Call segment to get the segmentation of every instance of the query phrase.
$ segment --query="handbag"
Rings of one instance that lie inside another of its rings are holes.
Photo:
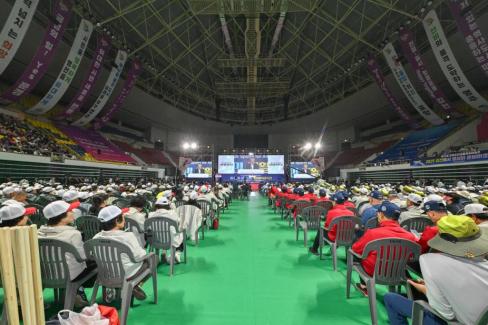
[[[58,319],[61,325],[110,325],[109,319],[103,318],[97,304],[93,304],[92,306],[84,307],[81,313],[77,313],[70,310],[63,310],[58,313]]]

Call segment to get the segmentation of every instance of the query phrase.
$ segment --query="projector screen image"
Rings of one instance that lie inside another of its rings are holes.
[[[237,175],[280,175],[284,174],[284,155],[219,155],[218,160],[218,174],[228,175],[230,174]]]
[[[314,179],[314,177],[318,177],[320,176],[320,172],[318,168],[311,162],[290,162],[290,173],[291,179],[296,179],[294,180],[303,179]]]
[[[185,170],[185,177],[188,178],[211,178],[212,176],[212,162],[210,161],[200,162],[196,161],[198,162],[193,162],[188,165]]]

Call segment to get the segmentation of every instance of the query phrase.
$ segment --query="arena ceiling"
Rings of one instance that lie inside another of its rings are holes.
[[[378,54],[383,40],[395,38],[395,31],[402,25],[407,25],[417,33],[419,47],[425,49],[427,41],[422,29],[419,16],[427,8],[435,7],[448,32],[455,30],[454,22],[442,0],[433,1],[413,0],[232,0],[77,0],[76,10],[78,15],[93,20],[100,29],[110,33],[119,47],[128,49],[130,56],[139,58],[144,64],[144,71],[138,81],[138,86],[175,107],[198,116],[235,125],[267,124],[307,115],[325,108],[371,83],[364,59],[368,53]],[[486,0],[471,0],[475,14],[486,10]]]

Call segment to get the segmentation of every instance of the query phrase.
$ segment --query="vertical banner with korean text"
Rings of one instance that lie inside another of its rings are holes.
[[[79,67],[83,57],[93,30],[93,25],[89,20],[82,19],[68,56],[56,80],[43,98],[34,106],[27,111],[28,113],[38,115],[44,114],[54,107],[62,97],[71,83]]]
[[[81,86],[76,94],[68,105],[67,108],[60,117],[64,119],[70,116],[81,109],[85,103],[87,99],[92,92],[94,84],[98,78],[103,67],[103,62],[106,56],[109,51],[111,46],[110,39],[104,35],[98,37],[97,43],[97,47],[95,51],[94,56],[92,60],[91,65],[85,78],[81,84]]]
[[[450,47],[435,10],[430,10],[423,19],[423,25],[429,41],[437,61],[440,66],[443,73],[446,78],[459,97],[469,105],[478,110],[484,112],[488,111],[488,101],[479,94],[469,81],[463,72]]]
[[[414,71],[417,78],[427,93],[441,108],[447,112],[451,112],[453,109],[450,103],[442,90],[435,83],[426,67],[424,62],[418,50],[414,40],[413,34],[408,28],[402,28],[400,31],[400,43],[402,50],[402,52],[410,65]]]
[[[393,75],[408,100],[411,104],[423,118],[433,125],[442,125],[444,122],[435,112],[431,110],[418,93],[411,82],[404,68],[392,43],[387,43],[383,49],[383,54],[388,65],[393,73]]]
[[[39,46],[30,63],[25,69],[20,78],[16,81],[14,85],[4,92],[1,96],[0,101],[3,103],[9,103],[18,101],[21,97],[30,93],[38,83],[47,71],[51,62],[54,57],[54,53],[60,43],[72,14],[72,9],[73,3],[69,0],[58,0],[53,11],[53,20],[47,28],[42,41]]]
[[[382,72],[374,56],[370,54],[368,57],[367,63],[368,69],[371,75],[387,99],[390,103],[392,107],[400,116],[405,123],[408,124],[410,128],[414,129],[418,129],[419,125],[400,105],[398,101],[391,91],[387,85]]]
[[[71,125],[78,126],[84,126],[92,121],[100,112],[103,109],[112,93],[115,88],[118,81],[122,73],[125,64],[127,59],[127,54],[125,51],[119,50],[116,57],[115,61],[115,65],[112,69],[102,91],[90,109],[79,119]]]
[[[38,4],[38,0],[16,0],[8,17],[0,33],[0,74],[1,76],[10,63],[18,50],[29,27],[36,10]]]

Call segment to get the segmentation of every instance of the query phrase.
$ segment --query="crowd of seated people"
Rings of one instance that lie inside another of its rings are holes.
[[[39,226],[38,234],[40,238],[56,239],[69,244],[77,250],[83,262],[67,256],[66,261],[69,267],[69,275],[71,280],[93,273],[97,266],[95,262],[89,259],[84,248],[84,235],[81,228],[77,228],[77,220],[86,217],[99,219],[101,227],[93,238],[108,239],[125,244],[133,253],[136,259],[140,259],[147,255],[146,248],[148,244],[145,240],[147,233],[143,223],[150,218],[163,217],[176,221],[178,229],[171,227],[172,245],[177,253],[168,255],[163,251],[160,260],[169,264],[172,255],[176,264],[180,263],[180,256],[184,250],[182,230],[186,231],[190,239],[194,240],[200,228],[207,222],[200,208],[203,202],[208,203],[211,215],[216,216],[226,208],[230,201],[232,189],[227,183],[214,186],[207,184],[198,185],[191,183],[176,186],[162,181],[125,183],[120,182],[92,183],[82,182],[67,186],[53,181],[32,183],[26,180],[22,180],[17,183],[11,182],[0,184],[0,227],[24,226],[33,223]],[[135,278],[149,267],[148,262],[123,261],[125,273],[129,278]],[[146,295],[141,286],[148,278],[144,278],[133,289],[133,296],[140,301],[146,299]],[[89,305],[82,286],[75,300],[75,307],[83,307]],[[140,233],[134,229],[126,230],[126,222],[130,219],[137,223],[144,232]],[[108,288],[103,295],[104,302],[110,303],[116,295]],[[94,278],[83,285],[88,288],[94,284]],[[42,218],[29,219],[40,214]]]
[[[6,115],[0,114],[0,150],[4,152],[9,152],[30,154],[42,156],[49,156],[53,153],[58,154],[62,154],[67,156],[71,156],[71,153],[66,149],[59,145],[51,138],[39,130],[32,127],[22,120]]]
[[[421,256],[417,261],[409,259],[407,286],[411,293],[407,295],[394,292],[384,294],[384,301],[390,323],[396,325],[408,325],[408,319],[413,317],[414,300],[428,302],[429,307],[423,314],[424,324],[446,324],[450,321],[456,321],[463,324],[477,324],[477,320],[488,310],[488,183],[478,185],[459,182],[455,185],[438,187],[430,186],[402,185],[363,183],[355,186],[335,185],[320,180],[313,184],[268,184],[263,187],[273,205],[277,206],[290,211],[289,216],[297,217],[292,213],[300,201],[309,201],[311,205],[317,205],[320,200],[330,201],[330,206],[325,212],[323,228],[318,230],[313,244],[309,249],[310,254],[319,255],[319,248],[329,242],[335,242],[337,234],[337,225],[329,228],[335,218],[356,216],[360,227],[356,227],[355,239],[351,251],[367,276],[373,277],[376,271],[385,267],[377,264],[378,254],[388,254],[384,252],[371,251],[364,259],[360,258],[368,245],[380,239],[402,239],[415,244]],[[409,219],[424,219],[426,226],[420,231],[407,228]],[[362,295],[369,296],[368,287],[361,276],[355,287]],[[328,240],[320,243],[322,236]]]

